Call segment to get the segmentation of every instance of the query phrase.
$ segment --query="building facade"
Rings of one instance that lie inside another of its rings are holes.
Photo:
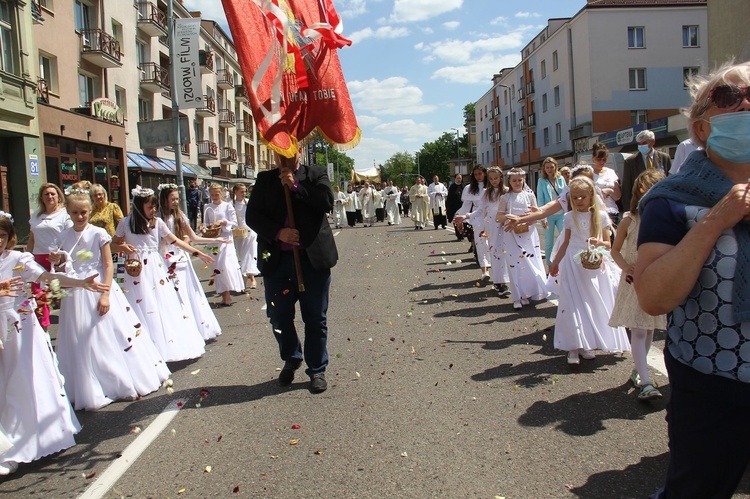
[[[573,162],[604,134],[615,133],[619,139],[607,143],[614,150],[634,150],[636,131],[654,124],[664,127],[658,145],[665,148],[675,145],[687,136],[685,128],[669,130],[667,124],[690,99],[683,79],[690,74],[706,69],[708,57],[706,0],[601,0],[588,3],[573,18],[549,19],[546,27],[521,50],[521,63],[513,68],[505,68],[493,77],[493,85],[477,105],[477,126],[480,130],[477,161],[482,162],[482,155],[503,168],[521,166],[531,171],[530,181],[534,183],[544,157],[556,157],[559,164]]]
[[[136,184],[154,188],[161,183],[175,181],[177,168],[174,147],[142,148],[139,138],[139,122],[172,119],[171,70],[168,37],[168,5],[163,0],[126,2],[117,0],[40,0],[44,23],[34,24],[34,58],[39,68],[39,132],[44,145],[41,163],[45,179],[65,187],[79,180],[88,180],[104,185],[111,199],[127,210],[130,188]],[[178,147],[185,181],[252,181],[258,166],[257,131],[248,106],[244,84],[234,48],[228,35],[213,21],[202,19],[200,36],[202,89],[205,98],[203,108],[179,110],[180,117],[187,119],[191,142]],[[174,18],[200,17],[200,13],[190,13],[178,0],[173,5]]]

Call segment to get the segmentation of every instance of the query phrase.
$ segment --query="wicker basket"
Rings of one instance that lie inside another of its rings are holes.
[[[590,270],[596,270],[600,268],[602,264],[603,259],[601,253],[595,251],[595,247],[590,244],[588,250],[581,252],[580,257],[583,268]]]
[[[520,234],[529,232],[529,225],[524,223],[523,224],[519,224],[514,226],[513,228],[513,232],[517,234]]]
[[[248,237],[249,231],[247,228],[241,227],[239,227],[232,230],[232,236],[235,238],[243,239]]]
[[[140,276],[142,269],[143,264],[138,253],[135,253],[135,258],[127,257],[124,262],[125,270],[130,277],[136,277]]]
[[[213,224],[205,227],[202,231],[202,236],[206,238],[218,238],[221,233],[223,227],[219,224]]]

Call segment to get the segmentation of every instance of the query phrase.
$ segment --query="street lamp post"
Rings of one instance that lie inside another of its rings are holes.
[[[514,125],[512,117],[512,105],[513,97],[511,94],[511,89],[508,85],[504,84],[498,84],[498,86],[506,88],[508,92],[509,98],[509,107],[510,137],[511,143],[510,141],[511,155],[511,167],[515,163],[515,159],[514,155],[515,151],[515,147],[513,135],[513,131]]]
[[[415,155],[417,163],[418,173],[417,175],[420,177],[421,177],[420,165],[419,160],[419,151],[415,152]]]

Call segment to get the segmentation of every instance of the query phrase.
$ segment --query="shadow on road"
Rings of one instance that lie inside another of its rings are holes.
[[[585,485],[571,489],[572,493],[582,498],[598,499],[604,497],[616,497],[624,499],[647,498],[663,486],[664,478],[668,464],[668,453],[664,453],[657,456],[644,456],[638,463],[628,466],[622,470],[610,470],[591,475]]]

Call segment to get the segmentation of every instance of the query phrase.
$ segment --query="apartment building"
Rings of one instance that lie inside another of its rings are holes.
[[[173,118],[170,88],[171,70],[168,43],[167,3],[163,0],[39,0],[44,22],[33,26],[34,56],[39,68],[39,130],[45,148],[39,162],[46,180],[65,186],[84,179],[105,185],[111,199],[127,209],[130,187],[137,184],[154,188],[160,183],[176,181],[175,151],[171,148],[141,148],[138,132],[138,122]],[[232,182],[253,180],[258,164],[258,135],[247,104],[247,96],[235,50],[229,36],[213,21],[202,19],[200,38],[202,83],[205,100],[203,108],[178,110],[190,125],[191,143],[181,145],[179,153],[185,180]],[[190,13],[178,0],[173,5],[175,18],[200,17],[200,13]]]
[[[634,150],[636,133],[643,128],[657,129],[657,145],[665,148],[675,145],[687,136],[684,125],[669,127],[670,118],[678,115],[679,109],[690,102],[684,80],[687,75],[708,68],[706,0],[599,0],[590,2],[571,18],[550,19],[544,29],[521,50],[521,63],[513,68],[506,68],[494,75],[492,87],[476,105],[477,128],[486,132],[478,137],[477,161],[504,167],[523,166],[532,173],[530,180],[534,181],[542,159],[548,156],[557,157],[558,163],[573,162],[597,140],[604,140],[612,150]]]
[[[36,208],[36,197],[43,180],[39,167],[39,160],[41,148],[36,110],[36,61],[32,55],[32,24],[44,22],[38,2],[19,2],[7,0],[0,0],[0,210],[13,214],[20,240],[25,240],[28,234],[28,223],[31,210]]]

